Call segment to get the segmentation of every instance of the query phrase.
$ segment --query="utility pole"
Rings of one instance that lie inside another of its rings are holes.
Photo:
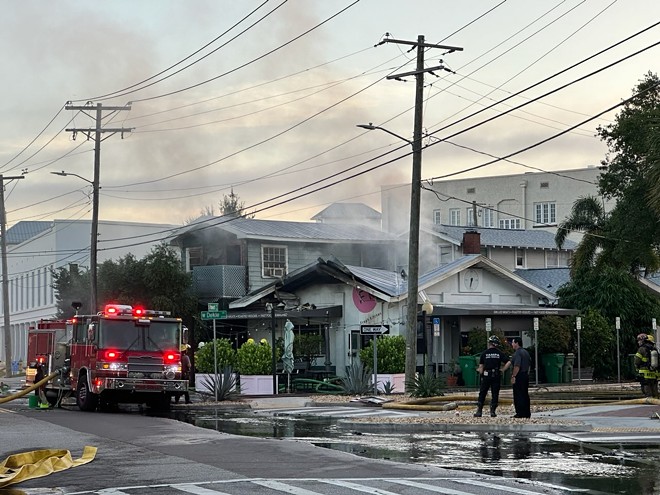
[[[478,226],[478,222],[477,220],[478,216],[477,213],[478,213],[477,209],[477,205],[476,200],[474,200],[472,201],[473,221],[473,226],[476,227]]]
[[[410,219],[409,238],[408,265],[407,317],[406,326],[406,345],[405,378],[406,383],[412,383],[415,377],[417,364],[417,308],[419,273],[419,237],[421,190],[422,146],[424,73],[444,69],[442,65],[428,68],[424,68],[424,54],[426,49],[432,48],[447,49],[450,53],[454,51],[462,51],[462,48],[443,45],[425,43],[423,35],[419,35],[416,42],[386,38],[378,44],[391,43],[409,45],[417,48],[417,62],[415,71],[387,76],[387,79],[395,79],[399,80],[403,77],[415,75],[416,81],[415,111],[414,118],[412,170]]]
[[[12,377],[11,363],[12,364],[10,320],[9,295],[9,286],[7,260],[6,225],[6,215],[4,189],[4,180],[24,179],[24,176],[4,176],[0,174],[0,232],[1,240],[0,240],[2,264],[2,291],[4,327],[5,365],[5,377]]]
[[[92,184],[93,190],[93,203],[91,229],[90,254],[90,273],[91,285],[90,304],[91,314],[96,314],[97,310],[97,269],[98,235],[99,188],[100,176],[101,138],[102,133],[110,133],[110,136],[116,133],[121,133],[123,139],[123,134],[127,132],[131,132],[133,128],[102,128],[102,123],[103,111],[108,111],[112,112],[130,110],[132,106],[103,106],[100,102],[95,105],[96,111],[95,117],[87,113],[93,107],[89,104],[82,106],[66,105],[64,109],[71,110],[78,110],[95,119],[95,128],[69,128],[65,130],[68,132],[73,132],[74,141],[76,133],[80,132],[86,135],[87,139],[93,139],[95,143],[94,156],[94,171]]]

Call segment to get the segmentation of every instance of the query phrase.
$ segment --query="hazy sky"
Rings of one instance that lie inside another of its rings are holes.
[[[424,150],[422,178],[441,177],[491,160],[486,154],[504,156],[572,127],[625,99],[647,71],[657,72],[660,50],[655,47],[487,124],[481,122],[615,62],[660,41],[660,27],[655,27],[582,65],[474,117],[458,120],[561,71],[660,21],[660,3],[656,0],[583,1],[475,0],[468,2],[436,0],[257,0],[145,0],[22,2],[4,0],[0,22],[0,56],[4,65],[0,106],[0,173],[9,176],[28,170],[25,180],[6,182],[7,224],[23,220],[91,218],[90,185],[76,177],[57,177],[49,172],[63,170],[93,179],[93,142],[63,129],[94,127],[93,118],[63,108],[67,101],[119,106],[131,103],[131,111],[104,112],[104,128],[133,128],[130,134],[104,134],[101,153],[100,219],[182,224],[208,206],[216,206],[231,188],[259,218],[307,220],[333,201],[365,202],[380,211],[380,187],[410,182],[411,157],[385,162],[409,153],[410,145],[384,132],[359,129],[356,124],[374,122],[410,140],[413,131],[414,79],[388,80],[384,76],[414,70],[415,56],[408,46],[390,43],[375,46],[388,32],[391,38],[413,41],[423,34],[427,42],[462,47],[460,53],[431,48],[424,56],[428,67],[443,64],[453,72],[439,70],[425,76],[424,127],[436,138],[454,137]],[[541,146],[512,158],[528,166],[548,171],[597,166],[607,149],[595,135],[597,126],[611,123],[615,110]],[[471,172],[482,176],[530,171],[521,165],[502,162]]]

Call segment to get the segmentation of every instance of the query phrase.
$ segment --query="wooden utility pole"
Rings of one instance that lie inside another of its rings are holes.
[[[5,377],[12,377],[12,353],[10,323],[9,292],[9,285],[7,259],[6,226],[6,215],[4,189],[4,180],[24,179],[24,176],[4,176],[0,174],[0,232],[1,240],[0,240],[2,264],[2,289],[4,337],[5,357]]]
[[[425,43],[423,35],[419,35],[416,42],[386,38],[381,43],[393,43],[414,46],[417,50],[417,63],[415,71],[387,76],[387,79],[400,79],[404,77],[414,75],[416,79],[416,88],[414,121],[411,196],[408,261],[408,281],[407,304],[405,377],[406,383],[412,383],[415,377],[417,362],[417,310],[419,267],[419,235],[421,191],[422,147],[424,73],[436,70],[444,69],[444,65],[424,68],[424,54],[426,49],[433,48],[445,49],[451,51],[462,51],[462,48],[443,45]]]
[[[88,104],[83,106],[66,105],[64,109],[71,110],[78,110],[92,118],[95,118],[95,128],[69,128],[65,130],[74,133],[74,140],[76,133],[80,132],[86,135],[87,139],[93,139],[95,143],[94,156],[94,172],[92,184],[93,190],[93,204],[91,230],[90,253],[90,275],[91,285],[90,304],[91,314],[97,313],[97,269],[98,237],[99,188],[100,176],[101,140],[102,133],[110,133],[110,136],[116,133],[121,133],[123,138],[124,133],[131,132],[133,128],[102,128],[102,123],[103,111],[108,111],[112,112],[130,110],[132,106],[103,106],[100,102],[95,105],[96,112],[95,117],[86,112],[95,107]]]

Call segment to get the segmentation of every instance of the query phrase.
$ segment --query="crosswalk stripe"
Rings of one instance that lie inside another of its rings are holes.
[[[376,495],[400,495],[393,492],[379,488],[369,487],[352,482],[340,480],[319,480],[329,484],[333,484],[331,485],[352,489],[350,490]]]
[[[198,485],[189,483],[172,485],[170,485],[174,488],[180,491],[196,495],[230,495],[226,493],[202,487]]]
[[[409,487],[417,488],[433,492],[440,493],[448,495],[473,495],[473,492],[468,492],[457,490],[452,489],[444,487],[438,487],[431,485],[410,480],[392,479],[387,481]],[[539,495],[537,493],[533,495]],[[453,481],[458,481],[456,480],[450,480]]]
[[[463,479],[459,480],[456,480],[456,482],[466,484],[484,487],[489,488],[501,488],[501,485],[498,485],[472,479]],[[539,491],[531,491],[515,487],[507,486],[505,491],[508,493],[515,493],[523,495],[538,495]]]
[[[252,482],[252,483],[274,490],[279,491],[293,495],[323,495],[318,492],[309,490],[304,488],[298,487],[283,483],[279,481],[271,480],[258,480]]]

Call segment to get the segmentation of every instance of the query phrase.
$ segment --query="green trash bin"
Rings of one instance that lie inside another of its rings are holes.
[[[573,379],[573,368],[575,359],[575,355],[572,353],[568,353],[565,357],[564,363],[562,367],[562,383],[572,383]]]
[[[466,387],[471,387],[473,388],[478,386],[478,375],[477,370],[475,364],[475,357],[471,355],[467,356],[460,356],[458,358],[463,380]],[[478,366],[478,359],[477,364]]]
[[[501,384],[504,386],[511,386],[511,378],[513,369],[513,365],[507,369],[507,370],[503,372],[502,376],[502,380]]]
[[[553,353],[549,354],[543,354],[542,359],[546,376],[546,383],[561,383],[562,377],[562,369],[565,358],[564,354],[558,353]]]

